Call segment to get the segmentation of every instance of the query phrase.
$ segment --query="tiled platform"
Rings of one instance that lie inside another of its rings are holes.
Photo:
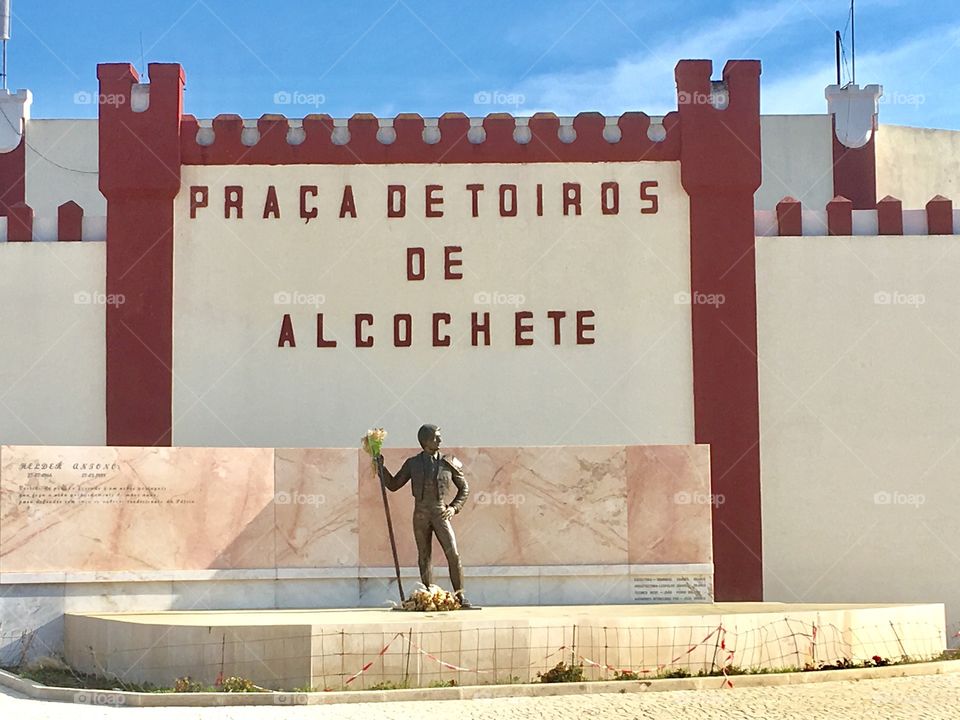
[[[933,657],[945,647],[944,608],[939,604],[909,605],[815,605],[771,603],[722,603],[718,604],[532,607],[495,607],[449,613],[407,613],[376,609],[229,611],[92,614],[67,614],[65,621],[66,658],[77,669],[166,685],[185,675],[209,684],[219,676],[241,675],[266,688],[363,688],[387,681],[419,688],[453,680],[459,685],[532,680],[561,661],[582,663],[589,678],[611,677],[615,671],[628,669],[643,675],[655,675],[660,669],[681,667],[693,673],[728,666],[789,667],[847,658]]]

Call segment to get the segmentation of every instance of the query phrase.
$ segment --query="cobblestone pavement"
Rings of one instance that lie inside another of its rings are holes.
[[[792,718],[842,720],[858,718],[885,720],[910,719],[960,719],[960,673],[875,680],[815,683],[793,686],[720,690],[564,696],[559,697],[487,699],[464,701],[396,702],[325,706],[208,708],[118,708],[28,700],[0,686],[0,717],[16,720],[91,720],[102,718],[113,720],[279,720],[283,718],[336,718],[346,720],[408,720],[415,717],[438,717],[444,720],[510,720],[612,718],[662,719],[684,718],[736,720],[744,718]]]

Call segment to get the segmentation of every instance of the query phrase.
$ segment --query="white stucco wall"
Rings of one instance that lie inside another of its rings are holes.
[[[808,210],[823,209],[833,196],[831,119],[829,115],[761,115],[762,183],[755,195],[755,206],[757,210],[772,210],[780,200],[789,195],[802,201]]]
[[[939,193],[953,200],[955,204],[960,203],[960,131],[931,129],[889,125],[880,125],[877,135],[876,149],[877,167],[877,199],[890,195],[902,199],[904,208],[923,208],[930,199]]]
[[[397,437],[390,442],[413,444],[418,425],[432,421],[444,426],[449,442],[470,445],[693,443],[690,306],[675,296],[689,292],[689,207],[675,163],[598,164],[221,167],[183,167],[183,185],[210,185],[210,205],[190,221],[186,190],[177,198],[175,232],[174,443],[179,445],[354,446],[367,427],[383,425]],[[573,345],[573,314],[584,309],[596,311],[595,345]],[[238,184],[245,187],[245,218],[223,220],[223,186]],[[419,283],[406,280],[405,252],[409,246],[426,247],[428,277]],[[318,184],[320,217],[306,225],[299,217],[299,185]],[[407,218],[386,219],[386,184],[408,185]],[[470,347],[470,313],[491,312],[491,346]],[[600,183],[613,180],[621,182],[620,215],[602,215],[598,203]],[[354,348],[354,312],[374,313],[374,348]],[[442,247],[462,245],[463,281],[442,280]],[[582,182],[583,215],[561,215],[561,183]],[[514,310],[534,312],[534,346],[514,345]],[[452,347],[431,346],[432,312],[450,312]],[[499,217],[497,188],[503,183],[519,185],[518,217]],[[393,347],[392,314],[413,315],[413,347]],[[424,184],[443,184],[444,218],[424,218]],[[642,215],[638,186],[646,180],[658,180],[659,212]],[[360,218],[337,219],[344,184],[352,184]],[[282,219],[262,220],[266,186],[276,185]],[[297,348],[277,348],[283,313],[294,318]],[[339,348],[316,348],[316,312],[324,312],[326,337],[339,337]],[[322,304],[285,305],[274,302],[276,293],[324,296]],[[555,346],[547,310],[566,310],[561,345]],[[524,296],[522,305],[483,304],[477,293]],[[479,217],[473,219],[467,183],[484,183]],[[544,216],[535,216],[535,184],[544,185]]]
[[[4,349],[0,365],[0,444],[98,445],[105,443],[105,354],[104,333],[105,243],[10,243],[0,242],[0,347]]]
[[[764,573],[765,599],[775,601],[847,602],[944,602],[954,631],[960,619],[960,525],[956,520],[960,497],[960,308],[960,245],[955,237],[758,238],[758,282]]]
[[[102,216],[106,214],[106,202],[98,188],[98,121],[94,119],[70,119],[42,120],[30,119],[27,125],[26,174],[26,201],[38,216],[56,217],[58,206],[70,200],[76,201],[84,209],[85,215]]]

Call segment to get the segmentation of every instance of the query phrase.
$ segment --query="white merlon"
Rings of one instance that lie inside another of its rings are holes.
[[[425,144],[431,145],[439,142],[441,138],[441,133],[439,127],[439,118],[424,118],[424,128],[422,133],[422,137]]]
[[[828,217],[826,210],[802,209],[801,210],[801,220],[802,234],[805,236],[829,236]]]
[[[381,124],[376,134],[377,140],[382,144],[389,145],[396,141],[396,132],[391,121],[390,125],[385,125]]]
[[[647,132],[648,138],[654,142],[661,142],[666,139],[667,132],[665,127],[663,125],[662,121],[654,121],[651,117],[651,122]]]
[[[833,116],[835,123],[835,131],[838,141],[846,147],[853,149],[865,146],[872,137],[877,125],[878,102],[883,93],[882,86],[875,84],[868,85],[862,88],[855,84],[849,84],[844,86],[828,85],[825,91],[828,108],[828,114]]]
[[[24,125],[30,116],[30,106],[32,102],[32,93],[28,90],[22,89],[14,93],[4,90],[0,91],[0,111],[4,115],[4,120],[0,122],[0,153],[8,152],[15,149],[20,143],[23,136]]]
[[[709,100],[712,107],[718,110],[725,110],[729,105],[729,90],[725,81],[711,81],[711,91]]]
[[[879,233],[878,218],[878,210],[852,210],[852,229],[854,235],[876,235]]]
[[[209,146],[213,144],[215,139],[215,134],[213,129],[212,120],[199,120],[196,141],[200,146]]]
[[[131,110],[134,112],[145,112],[149,107],[149,95],[150,85],[146,83],[133,84],[131,91]]]
[[[288,126],[288,130],[286,138],[287,143],[294,146],[302,144],[306,138],[306,132],[302,126],[302,123],[296,126],[292,123]]]
[[[241,132],[241,142],[244,146],[251,147],[257,144],[260,138],[260,134],[256,120],[243,120],[243,128]]]
[[[331,140],[334,145],[346,145],[350,140],[350,133],[346,123],[338,126],[335,120],[333,131],[331,135]]]
[[[558,131],[558,137],[561,142],[567,143],[571,143],[576,140],[577,134],[573,124],[574,117],[559,117],[560,124]]]
[[[482,144],[486,139],[486,132],[483,123],[484,118],[471,117],[469,120],[470,126],[467,133],[467,139],[472,144]]]
[[[926,209],[905,209],[902,211],[903,221],[903,235],[928,235],[928,218]]]
[[[779,235],[776,211],[772,210],[756,210],[754,214],[755,235],[758,237],[775,237]]]

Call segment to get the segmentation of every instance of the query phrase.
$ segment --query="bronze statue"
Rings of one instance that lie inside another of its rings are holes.
[[[471,607],[463,593],[463,572],[451,518],[461,510],[470,492],[462,470],[462,463],[454,457],[441,454],[439,450],[442,440],[440,430],[436,425],[425,424],[418,430],[418,439],[423,451],[407,459],[395,477],[384,467],[382,455],[378,455],[376,459],[384,485],[391,491],[397,491],[410,481],[415,502],[413,528],[418,551],[418,560],[421,580],[428,588],[432,583],[432,535],[436,535],[446,556],[454,593],[463,608]],[[456,488],[456,495],[449,504],[445,501],[452,483]]]

